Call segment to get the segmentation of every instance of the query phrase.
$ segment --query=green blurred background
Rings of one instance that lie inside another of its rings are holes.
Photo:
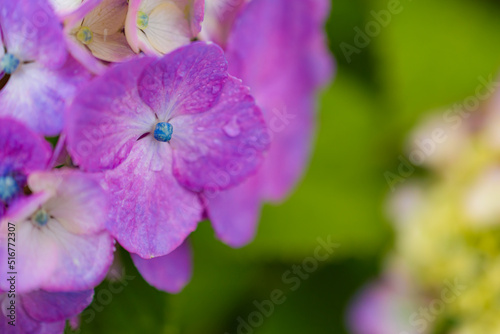
[[[202,222],[192,237],[194,252],[194,275],[191,283],[179,295],[169,295],[153,289],[141,278],[127,256],[122,252],[126,275],[136,277],[125,281],[123,291],[94,306],[98,311],[94,320],[82,319],[81,333],[233,334],[238,332],[238,317],[247,318],[256,308],[252,302],[268,299],[274,289],[283,289],[286,299],[262,324],[248,333],[266,334],[281,333],[348,333],[345,323],[346,308],[353,295],[364,283],[377,276],[384,256],[392,248],[392,228],[384,213],[384,204],[389,188],[383,175],[385,171],[396,171],[407,133],[425,114],[450,105],[473,94],[479,83],[478,77],[495,77],[500,68],[500,46],[498,35],[500,28],[500,3],[496,0],[401,0],[402,12],[393,16],[390,23],[348,62],[340,46],[343,42],[354,46],[355,26],[364,30],[367,23],[374,20],[371,12],[386,9],[390,0],[334,0],[327,28],[330,47],[337,61],[337,72],[334,82],[321,93],[318,136],[310,167],[297,189],[282,206],[265,206],[256,241],[237,251],[216,240],[208,222]],[[282,280],[283,273],[313,254],[319,238],[329,237],[341,246],[293,292]],[[108,288],[104,282],[95,292]]]

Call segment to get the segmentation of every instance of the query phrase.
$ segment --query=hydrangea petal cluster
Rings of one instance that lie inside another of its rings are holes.
[[[114,237],[128,251],[141,275],[155,288],[173,293],[179,292],[192,277],[192,256],[187,238],[203,218],[210,218],[220,239],[233,246],[241,246],[253,237],[262,201],[280,200],[290,191],[305,166],[314,125],[314,102],[316,90],[331,76],[331,66],[320,31],[327,9],[326,0],[288,1],[209,0],[202,32],[205,0],[0,0],[0,180],[0,267],[7,273],[8,239],[11,226],[16,228],[16,262],[20,331],[24,333],[63,333],[67,318],[72,318],[91,302],[93,288],[103,280],[113,261]],[[8,281],[1,281],[0,303],[11,303]],[[57,143],[53,152],[42,136],[54,136]],[[2,323],[0,329],[8,333],[13,331]],[[209,42],[195,42],[199,37]],[[293,117],[284,109],[285,104]]]
[[[8,272],[7,249],[8,226],[12,224],[16,226],[17,241],[16,245],[18,278],[16,287],[18,292],[27,292],[39,289],[50,291],[78,291],[93,288],[103,279],[112,261],[113,253],[113,241],[104,228],[107,211],[107,197],[97,181],[87,174],[66,169],[47,172],[35,172],[28,175],[27,185],[33,194],[18,201],[9,208],[9,213],[0,222],[0,238],[2,265],[4,272]],[[1,281],[0,289],[8,291],[8,281]]]
[[[113,68],[81,93],[75,100],[68,114],[68,142],[69,152],[80,167],[90,171],[108,170],[105,174],[105,184],[111,195],[113,207],[107,227],[126,249],[145,258],[166,255],[180,245],[202,218],[203,208],[198,194],[218,191],[236,185],[256,170],[262,159],[263,151],[267,148],[265,126],[260,111],[241,82],[227,74],[227,63],[220,48],[213,44],[195,43],[179,49],[160,59],[141,58]],[[156,136],[157,128],[164,129],[164,123],[169,123],[174,130],[167,143]],[[216,182],[219,175],[229,168],[237,169],[224,183]]]
[[[88,69],[94,73],[99,73],[103,71],[104,67],[97,59],[109,62],[121,62],[131,57],[134,53],[128,44],[124,31],[125,20],[128,10],[128,4],[126,0],[101,0],[97,1],[89,1],[80,7],[65,19],[65,31],[69,49],[73,56],[77,59]]]
[[[181,46],[188,44],[200,31],[203,18],[204,4],[204,0],[130,0],[130,9],[127,16],[126,29],[127,38],[132,48],[136,52],[142,51],[147,54],[154,55],[158,55],[165,54]]]

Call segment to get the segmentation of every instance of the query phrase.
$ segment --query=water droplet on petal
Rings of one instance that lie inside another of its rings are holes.
[[[235,137],[239,135],[241,131],[237,121],[237,117],[235,116],[233,116],[231,120],[225,125],[223,127],[224,132],[230,137]]]
[[[212,94],[217,94],[220,90],[221,89],[220,85],[215,85],[213,86],[212,87]]]

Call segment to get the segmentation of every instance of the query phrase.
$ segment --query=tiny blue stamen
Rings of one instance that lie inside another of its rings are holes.
[[[93,34],[90,28],[84,26],[77,32],[76,36],[79,41],[84,44],[87,45],[91,43],[93,39]]]
[[[145,13],[143,11],[139,11],[137,17],[137,27],[142,30],[146,29],[148,27],[149,21],[149,16]]]
[[[40,225],[40,226],[44,226],[47,224],[49,217],[47,213],[44,209],[40,209],[34,213],[32,217],[34,221]]]
[[[19,187],[15,179],[11,176],[7,175],[7,176],[0,177],[0,199],[3,201],[7,201],[13,197],[18,191]]]
[[[2,58],[0,61],[0,70],[1,70],[10,75],[11,74],[15,72],[19,66],[20,62],[18,58],[13,55],[9,53],[6,53]]]
[[[173,132],[173,127],[170,123],[164,122],[159,122],[158,124],[157,122],[154,132],[154,138],[158,141],[165,142],[169,142],[171,139]]]

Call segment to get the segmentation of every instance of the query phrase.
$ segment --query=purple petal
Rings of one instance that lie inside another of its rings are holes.
[[[201,218],[202,208],[197,195],[180,186],[172,174],[171,149],[164,143],[159,142],[149,136],[140,140],[134,147],[127,160],[115,169],[105,173],[106,182],[109,192],[112,196],[111,211],[108,223],[108,229],[125,249],[146,259],[165,255],[177,248],[196,227]]]
[[[141,76],[139,80],[139,94],[146,104],[150,106],[157,114],[159,118],[167,120],[176,115],[203,113],[214,106],[228,77],[227,72],[227,64],[222,51],[218,46],[197,42],[173,51],[148,67]]]
[[[327,52],[325,43],[318,43],[324,40],[322,28],[327,2],[323,0],[290,1],[280,0],[271,2],[256,0],[249,3],[237,21],[229,41],[227,55],[232,73],[241,78],[249,85],[264,114],[273,139],[267,160],[260,172],[265,197],[274,201],[282,200],[297,182],[308,160],[310,150],[315,117],[315,92],[331,75],[331,60]],[[255,38],[255,36],[265,36],[265,38]]]
[[[202,29],[200,35],[203,39],[203,40],[212,41],[224,48],[226,46],[227,40],[234,22],[248,0],[213,0],[207,2],[205,6],[205,12],[204,19],[202,23]]]
[[[313,135],[315,126],[315,97],[311,96],[309,98],[294,97],[289,97],[280,103],[275,103],[271,102],[275,107],[268,111],[268,124],[271,135],[273,139],[267,156],[259,173],[264,199],[279,202],[285,198],[299,180],[304,171],[305,167],[307,166],[312,148]],[[300,136],[296,135],[300,132]]]
[[[174,134],[171,141],[174,154],[174,173],[181,184],[194,191],[218,191],[238,184],[255,171],[262,161],[263,153],[268,147],[268,139],[264,122],[260,111],[256,106],[253,98],[249,95],[248,88],[242,85],[240,80],[231,77],[226,82],[216,103],[209,111],[193,115],[189,114],[175,117],[170,121],[174,128]]]
[[[137,92],[137,78],[152,58],[139,58],[109,69],[103,76],[94,80],[82,90],[68,110],[67,115],[66,129],[68,138],[68,150],[72,156],[75,163],[85,170],[97,171],[114,168],[126,159],[133,145],[142,134],[150,131],[155,122],[155,115],[140,99]]]
[[[205,0],[190,0],[190,22],[192,34],[193,37],[195,37],[200,33],[201,29],[202,22],[204,18],[204,14]]]
[[[53,69],[58,68],[64,64],[67,56],[62,30],[62,26],[58,18],[53,11],[51,6],[47,0],[39,0],[35,1],[25,0],[18,0],[14,1],[0,1],[0,17],[1,27],[4,38],[4,43],[7,48],[8,52],[20,57],[22,61],[35,61]]]
[[[51,156],[51,149],[49,144],[45,140],[23,124],[15,120],[7,118],[0,118],[0,175],[10,170],[21,171],[26,174],[32,171],[46,168]],[[0,106],[0,111],[4,107]]]
[[[190,247],[188,242],[186,241],[168,255],[146,260],[135,254],[131,254],[133,260],[135,265],[142,276],[148,283],[158,289],[171,293],[177,293],[181,291],[191,278],[192,272],[192,256]]]
[[[327,0],[310,0],[298,1],[278,0],[270,2],[265,0],[254,0],[247,5],[235,24],[227,46],[227,56],[230,67],[230,73],[241,78],[251,87],[255,96],[270,98],[276,90],[288,93],[288,96],[299,93],[313,92],[332,76],[332,61],[327,50],[323,31],[324,17],[329,11],[324,12],[321,16],[317,13],[327,6]],[[259,67],[259,71],[254,70]]]
[[[257,225],[259,218],[261,204],[258,194],[258,189],[259,183],[257,178],[254,176],[248,179],[243,183],[231,189],[205,196],[205,200],[207,204],[208,214],[212,222],[212,224],[218,238],[229,246],[237,248],[245,245],[251,241],[255,237]]]
[[[34,319],[27,314],[23,306],[21,305],[22,297],[16,299],[16,317],[15,326],[9,325],[8,322],[12,320],[5,316],[4,312],[0,312],[0,333],[5,334],[63,334],[66,321],[48,322],[41,322]],[[7,298],[7,293],[0,294],[0,304],[3,310],[5,311],[11,301]]]
[[[6,85],[0,92],[0,116],[7,116],[15,118],[30,126],[36,132],[49,136],[55,136],[62,130],[63,122],[63,112],[66,105],[74,96],[79,86],[90,78],[90,74],[83,69],[73,58],[69,57],[65,65],[58,70],[50,70],[37,63],[23,64],[10,78]]]
[[[247,213],[242,217],[237,210],[232,210],[233,206],[246,202],[251,203],[245,208],[250,210],[257,201],[265,200],[280,201],[290,192],[302,174],[309,157],[315,121],[315,91],[330,78],[332,70],[331,60],[326,50],[322,28],[327,4],[325,0],[309,0],[299,1],[279,0],[273,1],[253,0],[244,9],[234,25],[227,47],[227,56],[231,74],[241,78],[250,86],[253,95],[264,114],[271,139],[271,146],[263,165],[254,180],[255,184],[251,188],[239,187],[232,189],[230,195],[221,195],[229,201],[225,213],[221,198],[208,201],[208,213],[216,230],[231,224],[238,226],[248,225],[242,232],[241,238],[237,237],[238,230],[234,229],[230,242],[239,245],[231,240],[248,240],[249,231],[253,231],[256,222],[249,219],[258,219],[258,208],[254,214]]]
[[[27,314],[37,321],[50,322],[65,320],[77,315],[83,311],[92,302],[94,291],[90,290],[81,292],[51,293],[41,290],[39,290],[22,295],[22,303]]]

